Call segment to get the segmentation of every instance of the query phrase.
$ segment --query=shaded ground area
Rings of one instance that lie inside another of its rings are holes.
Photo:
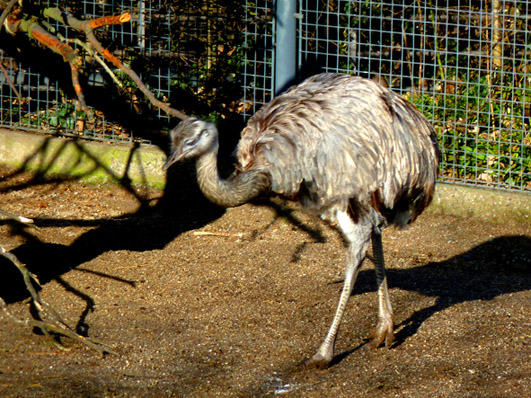
[[[0,220],[0,243],[19,257],[39,278],[43,286],[41,293],[78,332],[112,345],[119,354],[102,356],[69,339],[62,339],[67,351],[60,350],[46,338],[2,315],[0,319],[0,397],[83,397],[218,396],[251,397],[272,396],[301,397],[524,397],[531,396],[531,227],[528,221],[497,223],[426,212],[409,231],[387,230],[383,237],[390,287],[396,318],[396,341],[392,349],[360,350],[376,323],[377,309],[374,272],[369,260],[362,269],[340,333],[335,364],[326,371],[307,371],[299,365],[316,350],[329,327],[342,285],[344,247],[337,232],[321,222],[295,210],[281,210],[277,203],[259,203],[225,211],[208,204],[197,191],[192,177],[180,178],[180,188],[171,188],[165,193],[127,190],[116,186],[94,187],[66,181],[41,181],[28,174],[1,169],[0,208],[36,219],[37,229],[19,226],[10,221]],[[0,294],[19,318],[29,317],[26,291],[13,265],[1,258]]]

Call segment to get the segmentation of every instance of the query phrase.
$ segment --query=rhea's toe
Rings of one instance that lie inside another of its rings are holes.
[[[326,357],[320,353],[316,353],[314,356],[305,362],[305,367],[309,369],[324,369],[328,368],[332,360],[332,357],[328,358],[329,357]]]
[[[385,341],[385,347],[390,348],[394,340],[394,327],[393,322],[381,321],[378,325],[372,335],[372,339],[365,346],[365,348],[374,349],[380,347]]]

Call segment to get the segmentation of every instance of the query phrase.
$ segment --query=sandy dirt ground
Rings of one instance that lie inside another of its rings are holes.
[[[0,397],[460,397],[531,397],[531,227],[528,221],[507,220],[502,223],[440,214],[430,209],[407,231],[387,230],[383,235],[391,297],[396,317],[395,343],[390,349],[362,350],[378,318],[373,263],[368,259],[361,272],[340,331],[333,365],[327,370],[307,370],[301,364],[314,353],[327,331],[343,284],[344,243],[335,229],[295,209],[279,207],[279,202],[259,202],[228,210],[217,208],[203,199],[190,175],[173,177],[165,192],[126,189],[116,185],[89,186],[73,181],[51,181],[5,168],[0,170],[0,208],[35,219],[38,229],[21,226],[12,221],[0,219],[0,244],[18,257],[41,279],[41,294],[77,332],[110,345],[118,353],[102,355],[71,339],[59,338],[66,349],[59,349],[49,338],[0,314]],[[0,293],[15,316],[24,320],[32,316],[27,293],[15,267],[1,257]]]

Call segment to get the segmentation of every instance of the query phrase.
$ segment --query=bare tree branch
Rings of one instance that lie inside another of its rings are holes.
[[[0,297],[0,306],[5,314],[10,318],[16,322],[24,325],[39,328],[45,335],[49,336],[53,334],[66,336],[80,342],[93,349],[102,353],[116,353],[111,348],[104,344],[80,335],[71,328],[51,305],[41,298],[35,288],[34,283],[41,286],[37,276],[30,272],[24,264],[13,254],[0,245],[0,255],[4,257],[13,263],[22,275],[26,288],[30,294],[33,304],[37,311],[39,319],[19,319],[12,314],[4,300]],[[29,218],[16,216],[6,211],[0,210],[1,213],[24,223],[33,222]],[[65,349],[56,340],[55,342],[60,348]]]
[[[70,13],[57,8],[46,8],[42,11],[42,15],[69,26],[85,35],[88,44],[107,61],[111,63],[125,74],[130,77],[137,86],[153,105],[161,109],[171,116],[184,120],[189,116],[171,107],[166,103],[157,99],[142,81],[138,74],[109,51],[103,47],[94,34],[94,30],[103,26],[129,23],[132,17],[128,12],[115,16],[107,16],[90,20],[79,20]],[[10,13],[10,11],[16,2],[12,0],[2,14],[6,31],[14,35],[18,33],[25,33],[31,38],[55,52],[61,55],[71,68],[72,83],[81,107],[90,116],[90,111],[86,104],[82,88],[79,82],[79,73],[83,63],[82,57],[69,45],[65,43],[42,27],[38,20],[32,17],[24,18],[20,8]]]
[[[17,0],[11,0],[7,5],[0,17],[0,26],[4,25],[4,23],[6,19],[14,5],[19,1]]]
[[[156,99],[155,95],[147,88],[135,71],[124,64],[108,50],[103,47],[94,34],[94,29],[105,25],[114,24],[122,24],[130,21],[131,17],[129,13],[125,13],[121,15],[98,18],[93,20],[82,21],[77,19],[69,12],[62,11],[58,8],[48,8],[43,11],[43,15],[63,23],[85,34],[88,42],[92,45],[94,49],[106,59],[131,78],[152,104],[163,110],[170,115],[178,118],[182,120],[186,119],[188,116],[165,103]]]
[[[9,76],[8,72],[2,64],[0,62],[0,68],[4,74],[6,78],[6,80],[8,84],[15,94],[19,100],[20,102],[22,99],[22,98],[19,92],[16,88],[12,81],[10,76]]]
[[[4,10],[0,16],[0,30],[2,25],[3,26],[5,21],[11,10],[15,4],[19,0],[11,0],[7,5]],[[0,68],[4,74],[9,85],[19,100],[21,101],[22,99],[20,94],[14,85],[7,71],[4,66],[0,63]]]

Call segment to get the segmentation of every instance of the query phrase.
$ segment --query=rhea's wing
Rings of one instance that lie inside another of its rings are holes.
[[[377,196],[378,206],[390,209],[410,192],[415,193],[422,180],[431,178],[425,169],[432,169],[434,153],[430,127],[420,113],[405,101],[371,81],[341,74],[322,74],[311,78],[277,98],[260,110],[248,123],[238,149],[238,157],[241,169],[264,168],[271,175],[272,191],[287,196],[302,194],[309,203],[317,208],[340,204],[346,205],[351,198],[363,203],[369,203]]]

